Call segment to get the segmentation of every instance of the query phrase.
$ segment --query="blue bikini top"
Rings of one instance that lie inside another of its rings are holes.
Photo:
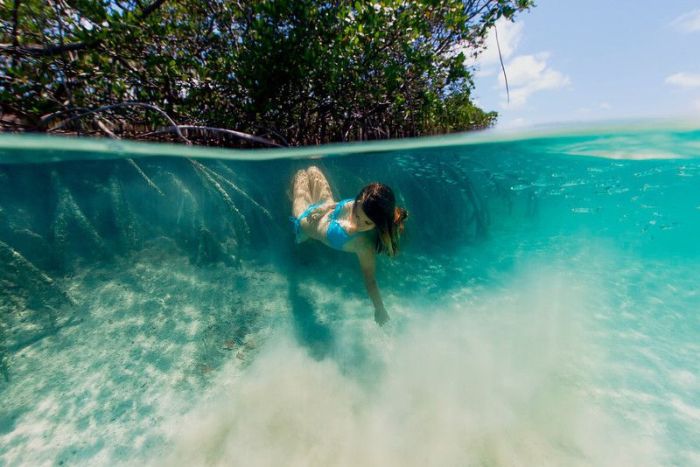
[[[342,250],[343,246],[351,239],[355,237],[358,234],[352,235],[348,234],[340,224],[337,219],[346,204],[355,200],[351,199],[346,199],[338,202],[334,210],[330,215],[330,220],[326,235],[329,245],[335,249]]]
[[[354,201],[353,199],[346,199],[338,202],[330,216],[330,222],[326,234],[327,240],[330,246],[336,249],[341,250],[346,243],[358,234],[349,235],[337,220],[345,204]],[[310,205],[298,218],[292,217],[290,219],[294,225],[294,229],[297,243],[303,241],[304,237],[301,230],[300,222],[324,203],[321,202]]]

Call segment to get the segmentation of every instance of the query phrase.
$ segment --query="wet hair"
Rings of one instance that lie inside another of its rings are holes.
[[[398,252],[399,236],[403,229],[403,224],[408,215],[406,210],[396,206],[394,192],[387,186],[380,183],[371,183],[363,188],[356,197],[353,207],[360,206],[369,219],[375,223],[376,231],[375,250],[379,253],[385,253],[389,256],[395,256]]]

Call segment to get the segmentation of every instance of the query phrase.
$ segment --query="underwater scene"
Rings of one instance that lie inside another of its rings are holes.
[[[0,465],[335,466],[605,466],[700,465],[700,131],[693,125],[668,124],[551,130],[513,134],[481,133],[419,139],[288,149],[229,150],[106,140],[0,136]],[[353,198],[364,185],[377,180],[390,186],[408,213],[399,256],[377,258],[377,280],[391,321],[377,326],[356,257],[311,241],[296,244],[290,216],[293,173],[315,165],[328,177],[335,199]]]

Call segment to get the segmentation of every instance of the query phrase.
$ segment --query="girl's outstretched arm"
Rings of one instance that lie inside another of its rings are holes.
[[[378,287],[375,274],[376,266],[376,254],[372,249],[366,248],[357,253],[363,275],[364,281],[368,294],[372,301],[375,311],[374,317],[376,322],[381,326],[389,320],[389,316],[384,307]]]

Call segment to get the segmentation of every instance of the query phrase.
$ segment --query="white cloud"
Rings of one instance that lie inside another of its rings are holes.
[[[688,73],[683,72],[679,72],[669,76],[665,80],[666,84],[667,84],[684,88],[691,88],[700,87],[700,74]]]
[[[559,89],[570,84],[570,78],[564,74],[548,66],[549,53],[543,52],[533,55],[524,55],[518,56],[508,63],[506,67],[510,91],[510,103],[503,102],[503,107],[520,107],[524,105],[532,94],[541,91]],[[499,80],[500,85],[504,90],[501,97],[506,97],[504,76],[500,73]]]
[[[609,103],[604,101],[599,103],[599,108],[603,110],[608,110],[612,108],[612,107]]]
[[[671,25],[678,30],[685,33],[697,32],[700,31],[700,8],[681,15],[672,21]]]

